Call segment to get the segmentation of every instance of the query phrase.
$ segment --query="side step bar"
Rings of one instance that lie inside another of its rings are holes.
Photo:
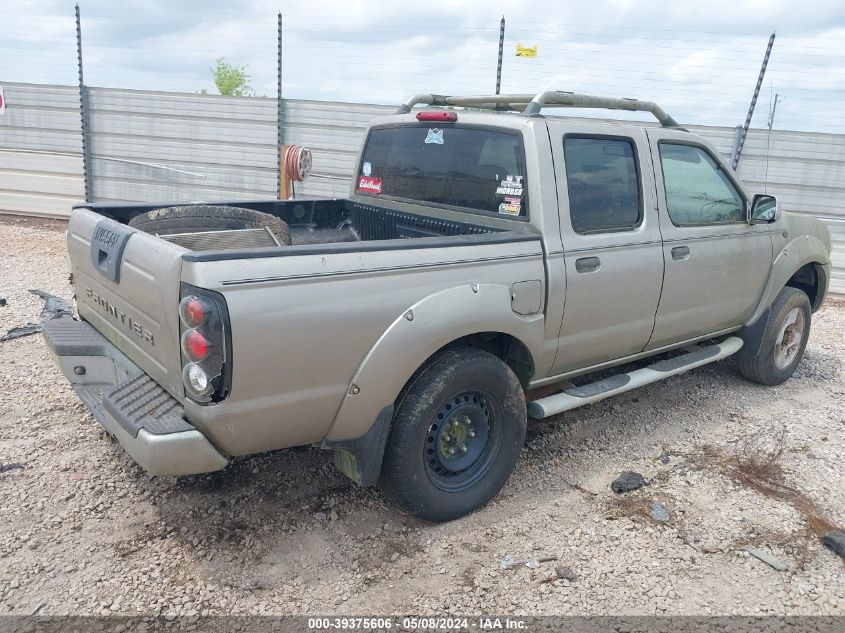
[[[687,371],[700,366],[721,360],[739,351],[744,344],[741,338],[732,336],[717,344],[701,347],[681,356],[657,362],[647,367],[609,377],[597,382],[567,389],[562,392],[533,401],[528,404],[528,412],[531,418],[541,419],[613,396]]]

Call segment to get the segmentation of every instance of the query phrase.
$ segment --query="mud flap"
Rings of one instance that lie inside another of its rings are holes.
[[[771,307],[767,307],[754,323],[745,326],[736,334],[743,339],[744,344],[741,353],[750,358],[756,357],[760,350],[763,338],[771,311]]]
[[[320,446],[324,449],[333,450],[335,464],[339,470],[352,480],[362,486],[371,486],[377,483],[380,474],[387,439],[395,407],[391,404],[381,410],[374,423],[364,435],[356,439],[334,441],[324,440]]]

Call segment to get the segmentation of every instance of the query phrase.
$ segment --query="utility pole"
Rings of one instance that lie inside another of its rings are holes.
[[[505,17],[502,16],[500,24],[497,71],[495,94],[499,96],[501,88],[501,81],[503,57],[503,49],[505,30]]]
[[[761,87],[765,74],[773,45],[777,33],[772,32],[766,50],[755,88],[745,122],[739,135],[738,142],[733,154],[732,169],[736,170],[740,159],[743,147],[745,142]]]

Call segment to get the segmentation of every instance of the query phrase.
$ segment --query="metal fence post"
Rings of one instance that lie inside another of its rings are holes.
[[[736,125],[735,127],[733,140],[732,144],[731,159],[732,166],[736,159],[742,133],[743,125]]]
[[[283,176],[282,172],[283,168],[284,129],[283,125],[284,119],[284,108],[282,94],[282,47],[283,25],[282,13],[278,12],[277,39],[277,170],[278,174],[277,183],[277,198],[282,199],[283,195]]]
[[[500,24],[497,72],[495,94],[500,95],[503,57],[503,49],[505,29],[505,17],[502,16]]]
[[[75,10],[78,75],[82,145],[82,160],[85,202],[90,202],[93,196],[93,189],[90,174],[91,164],[88,111],[88,98],[87,89],[84,83],[83,72],[82,44],[81,21],[79,4],[75,4]]]
[[[732,169],[736,172],[739,162],[758,98],[776,35],[774,31],[770,36],[761,67],[752,97],[746,120],[740,134],[739,141],[736,147],[732,163]]]

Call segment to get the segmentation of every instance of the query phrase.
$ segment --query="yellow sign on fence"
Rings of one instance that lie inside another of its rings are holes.
[[[531,47],[524,46],[520,43],[517,43],[516,48],[516,56],[520,57],[535,58],[538,56],[538,45],[530,46]]]

